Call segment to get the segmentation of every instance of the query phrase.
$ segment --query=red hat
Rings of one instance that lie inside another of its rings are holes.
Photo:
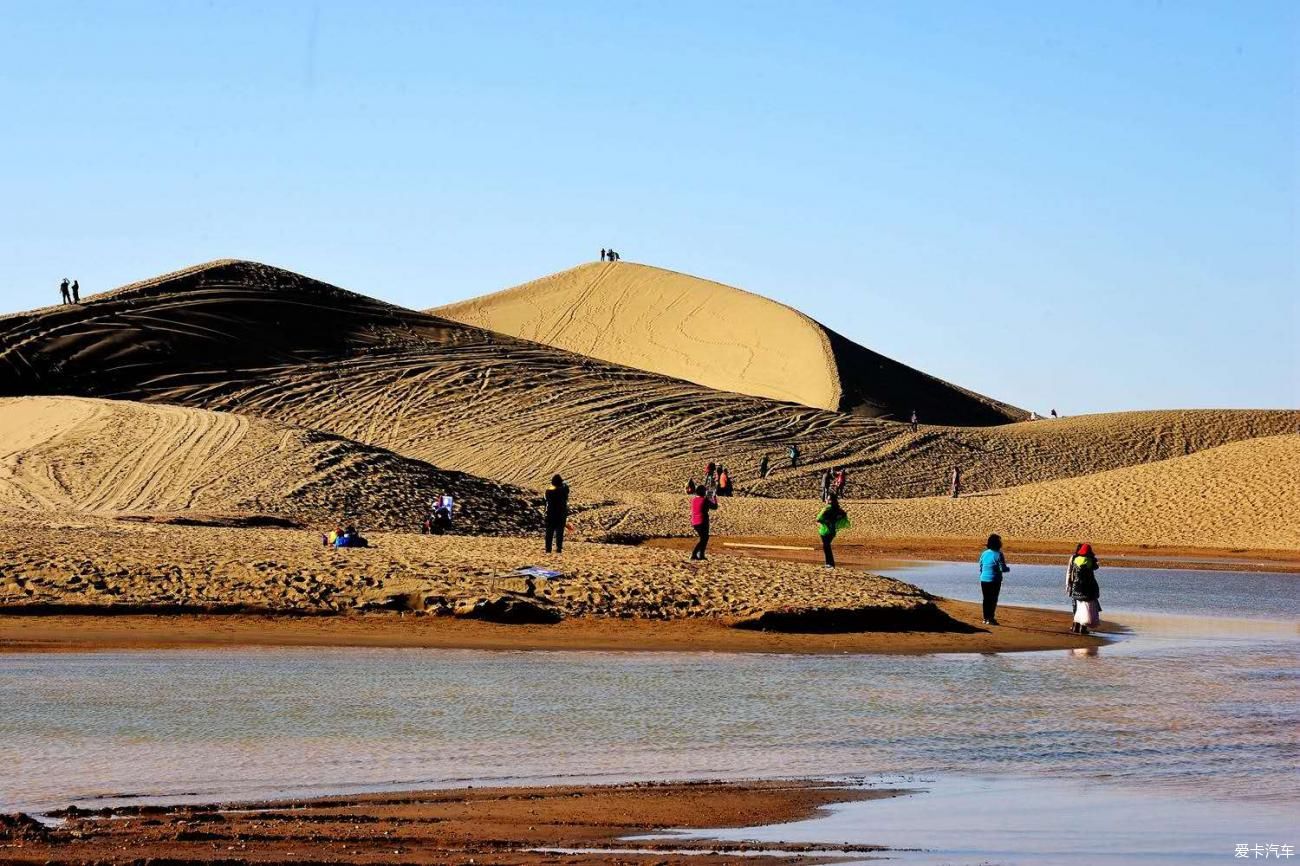
[[[1088,543],[1084,543],[1080,545],[1078,553],[1081,555],[1092,555],[1093,551],[1091,545]]]

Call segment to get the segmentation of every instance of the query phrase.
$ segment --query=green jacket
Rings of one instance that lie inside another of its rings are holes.
[[[825,505],[816,518],[820,537],[834,538],[838,531],[849,528],[851,524],[847,515],[841,508],[834,508],[830,505]]]

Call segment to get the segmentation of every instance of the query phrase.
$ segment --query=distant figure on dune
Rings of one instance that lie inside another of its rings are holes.
[[[1078,545],[1067,570],[1067,592],[1072,600],[1074,611],[1071,631],[1075,633],[1088,634],[1090,628],[1096,628],[1099,623],[1099,616],[1101,609],[1099,601],[1100,589],[1096,576],[1099,566],[1091,545],[1086,542]]]
[[[545,490],[545,551],[550,554],[553,541],[557,555],[562,553],[564,536],[568,515],[569,487],[557,473],[552,477],[550,486]]]
[[[354,525],[348,525],[344,530],[331,533],[333,539],[332,543],[335,548],[360,548],[369,547],[369,543],[367,539],[360,535]]]
[[[1009,569],[1002,551],[1002,540],[999,535],[993,534],[988,537],[986,548],[979,558],[979,566],[983,613],[983,625],[997,625],[996,614],[1003,574],[1007,573]]]
[[[950,492],[951,498],[959,498],[961,491],[961,466],[954,466],[951,475],[951,487]]]
[[[79,293],[79,281],[73,280],[71,287],[72,303],[76,304],[80,304]]]
[[[846,488],[847,480],[847,474],[845,469],[841,467],[836,471],[833,486],[833,492],[836,497],[843,496]]]
[[[1054,408],[1050,410],[1050,414],[1051,418],[1056,419],[1059,417],[1057,412]]]
[[[838,497],[831,493],[828,502],[820,511],[816,519],[819,534],[823,550],[826,568],[833,569],[835,565],[832,549],[832,543],[838,532],[849,527],[850,523],[846,512],[840,507]]]
[[[911,432],[916,433],[918,429],[918,415],[916,411],[917,410],[913,410],[910,417],[910,422]]]
[[[69,284],[69,280],[67,278],[63,278],[60,285],[60,291],[63,305],[71,303]]]
[[[612,262],[621,260],[621,255],[612,249],[608,250],[608,259]]]
[[[800,454],[799,450],[796,444],[790,444],[787,449],[787,453],[790,463],[790,468],[797,468]]]
[[[441,494],[436,496],[431,504],[430,516],[426,519],[423,531],[433,534],[444,534],[452,529],[452,517],[454,509],[454,498],[447,494]]]
[[[696,487],[695,495],[691,502],[691,518],[692,526],[698,537],[698,541],[693,550],[690,559],[694,561],[704,561],[709,538],[710,511],[718,509],[718,504],[715,497],[709,496],[704,486]]]
[[[606,260],[607,252],[605,248],[600,249],[600,259],[602,262]]]
[[[770,469],[769,462],[769,458],[767,454],[764,454],[759,465],[759,476],[764,479],[768,476]]]
[[[719,465],[718,472],[718,494],[724,496],[728,497],[732,495],[732,483],[729,471],[723,466]]]
[[[832,491],[833,477],[832,469],[828,468],[822,474],[820,482],[820,499],[824,502],[828,501]]]
[[[716,495],[718,483],[717,474],[717,463],[710,461],[706,466],[706,473],[703,483],[706,493],[710,498]]]

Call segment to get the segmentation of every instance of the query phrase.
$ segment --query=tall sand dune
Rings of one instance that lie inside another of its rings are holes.
[[[914,409],[930,424],[991,425],[1024,418],[1028,413],[929,376],[856,344],[787,305],[727,285],[655,267],[623,262],[586,264],[509,289],[431,310],[435,315],[615,363],[690,381],[711,388],[868,416],[907,420]]]
[[[1300,435],[1289,434],[1229,443],[1187,456],[1076,477],[989,491],[958,499],[931,497],[900,500],[851,500],[845,503],[853,524],[841,542],[870,537],[982,537],[994,531],[1003,534],[1013,546],[1016,538],[1168,546],[1300,550]],[[713,527],[716,534],[798,536],[814,541],[816,502],[733,497],[715,514]],[[681,535],[687,531],[683,496],[635,497],[585,513],[580,520],[584,532],[597,537],[603,531],[634,535]]]
[[[368,529],[418,529],[432,495],[451,492],[460,502],[461,527],[477,532],[521,532],[535,528],[540,518],[525,492],[459,473],[441,471],[428,464],[328,434],[246,416],[179,407],[82,398],[38,397],[0,399],[0,511],[38,511],[45,517],[145,515],[196,520],[260,519],[269,516],[325,527],[337,521],[353,521]]]
[[[249,415],[328,432],[431,464],[536,489],[557,471],[574,481],[576,497],[599,500],[616,491],[676,492],[711,459],[731,465],[740,492],[779,498],[815,496],[818,475],[831,466],[848,466],[853,495],[888,498],[932,495],[945,491],[951,466],[962,465],[967,491],[994,489],[1168,459],[1229,442],[1295,430],[1299,414],[1279,411],[1145,412],[972,428],[924,426],[914,434],[905,424],[722,391],[403,309],[268,266],[226,260],[140,283],[81,303],[0,318],[0,395],[64,394],[182,405]],[[798,469],[787,468],[783,449],[793,442],[804,454]],[[771,455],[771,477],[756,479],[757,464],[764,453]]]

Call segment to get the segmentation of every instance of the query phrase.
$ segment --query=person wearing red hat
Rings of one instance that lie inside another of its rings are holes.
[[[1071,632],[1087,634],[1089,628],[1097,625],[1100,608],[1100,588],[1096,578],[1096,572],[1099,566],[1091,544],[1085,542],[1078,545],[1068,565],[1066,586],[1067,594],[1072,600],[1073,621],[1071,627]]]

